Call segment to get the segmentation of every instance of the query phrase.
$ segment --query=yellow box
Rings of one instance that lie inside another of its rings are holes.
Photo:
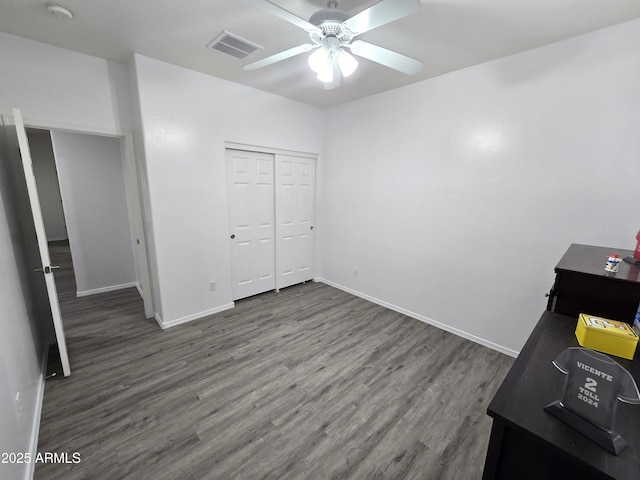
[[[632,330],[631,326],[624,322],[616,321],[581,313],[579,316],[575,333],[580,345],[584,347],[631,360],[633,359],[638,342],[638,335]]]

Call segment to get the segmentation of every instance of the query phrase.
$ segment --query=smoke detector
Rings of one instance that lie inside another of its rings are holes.
[[[47,11],[53,16],[60,18],[73,19],[73,13],[68,9],[62,6],[55,4],[47,4],[46,7]]]

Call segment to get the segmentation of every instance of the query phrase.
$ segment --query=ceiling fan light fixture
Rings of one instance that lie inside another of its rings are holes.
[[[275,54],[243,66],[244,70],[252,70],[263,67],[311,50],[318,49],[307,58],[310,67],[325,84],[325,90],[338,88],[342,76],[347,77],[354,73],[359,63],[352,55],[356,55],[406,74],[413,75],[419,72],[423,66],[421,62],[394,51],[360,40],[352,41],[359,35],[417,12],[421,7],[421,0],[379,0],[371,6],[352,16],[339,9],[340,0],[327,0],[327,8],[314,13],[308,21],[278,6],[270,0],[245,0],[245,1],[306,31],[311,42]]]
[[[333,79],[334,72],[333,71],[333,66],[331,63],[327,63],[327,65],[319,72],[317,76],[318,80],[319,80],[324,83],[331,82]]]
[[[308,61],[309,66],[315,73],[319,73],[326,68],[330,68],[330,64],[331,56],[329,49],[323,46],[319,48],[309,56]]]
[[[317,74],[317,78],[323,82],[332,82],[334,75],[334,64],[337,63],[341,73],[344,77],[350,76],[356,69],[358,65],[358,61],[348,52],[341,48],[337,50],[322,46],[310,55],[308,59],[308,63],[311,69]]]
[[[355,57],[341,48],[337,55],[337,61],[341,72],[344,77],[349,77],[355,71],[358,66],[358,62]]]

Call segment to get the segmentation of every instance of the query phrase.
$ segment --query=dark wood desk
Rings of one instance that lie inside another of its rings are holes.
[[[615,430],[629,443],[629,447],[618,456],[613,455],[543,410],[546,405],[561,398],[564,381],[564,376],[552,365],[552,361],[566,348],[578,345],[574,334],[576,321],[572,318],[550,312],[545,312],[489,406],[488,413],[494,420],[486,460],[483,479],[506,479],[510,480],[547,479],[578,480],[597,479],[640,480],[640,405],[619,403]],[[637,355],[634,361],[614,357],[618,362],[629,371],[640,385],[640,361]]]
[[[550,293],[547,309],[562,314],[571,316],[577,319],[579,312],[632,323],[640,300],[640,266],[632,265],[624,261],[620,263],[619,270],[615,275],[606,273],[604,268],[608,254],[617,253],[622,257],[633,256],[633,251],[606,247],[572,244],[555,268],[556,278]]]

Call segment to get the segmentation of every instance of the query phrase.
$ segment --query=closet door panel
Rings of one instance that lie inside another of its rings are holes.
[[[236,300],[275,289],[274,212],[274,155],[234,150],[226,150],[229,209],[229,224],[232,278],[232,298]]]
[[[315,160],[309,158],[284,155],[276,155],[275,160],[276,177],[275,184],[276,193],[275,210],[276,232],[276,285],[278,289],[313,279],[314,274],[315,234],[314,230],[315,212]]]

